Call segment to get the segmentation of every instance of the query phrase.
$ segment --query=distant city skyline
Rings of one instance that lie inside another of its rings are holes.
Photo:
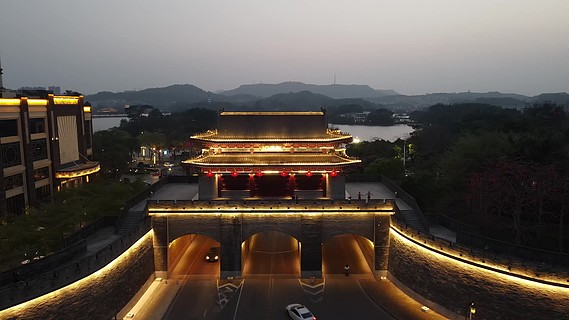
[[[377,89],[392,89],[402,94],[421,94],[437,92],[481,92],[496,91],[534,96],[543,92],[569,92],[569,20],[564,16],[569,10],[569,0],[487,0],[472,2],[448,0],[390,2],[373,0],[340,1],[330,0],[271,2],[255,0],[232,1],[224,0],[194,3],[170,0],[159,2],[144,0],[81,2],[62,0],[43,2],[5,0],[0,5],[0,59],[2,63],[4,87],[12,89],[37,86],[56,86],[89,94],[101,91],[125,91],[188,83],[208,91],[230,90],[244,84],[296,81],[313,84],[361,84]]]

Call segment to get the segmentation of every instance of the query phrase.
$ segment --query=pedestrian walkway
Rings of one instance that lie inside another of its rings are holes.
[[[378,280],[371,278],[373,279],[358,279],[359,283],[362,288],[370,298],[377,305],[396,319],[430,319],[435,320],[447,318],[430,309],[431,308],[425,309],[423,305],[406,294],[391,282],[387,279]]]
[[[381,182],[348,182],[345,187],[346,191],[347,197],[351,196],[351,199],[358,199],[360,194],[362,199],[367,199],[367,193],[370,192],[370,199],[395,199],[397,205],[400,210],[412,210],[412,207],[399,198]]]
[[[160,278],[156,278],[144,292],[141,297],[131,309],[121,311],[120,316],[125,315],[122,319],[134,319],[157,320],[162,319],[176,295],[180,289],[183,282],[174,280],[168,280]]]

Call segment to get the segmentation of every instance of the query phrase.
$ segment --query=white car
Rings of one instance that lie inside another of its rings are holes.
[[[291,304],[286,306],[286,311],[290,318],[297,320],[314,320],[318,319],[308,310],[308,308],[303,305],[299,304]]]

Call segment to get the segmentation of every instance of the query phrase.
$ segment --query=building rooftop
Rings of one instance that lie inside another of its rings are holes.
[[[188,164],[205,167],[265,167],[269,166],[274,167],[317,166],[342,166],[355,164],[361,162],[360,160],[332,153],[328,154],[312,153],[257,153],[251,154],[245,153],[222,153],[220,154],[211,154],[183,161]]]
[[[204,142],[315,142],[351,142],[351,136],[337,131],[329,130],[326,118],[325,112],[220,112],[216,131],[211,131],[190,137],[191,139]]]

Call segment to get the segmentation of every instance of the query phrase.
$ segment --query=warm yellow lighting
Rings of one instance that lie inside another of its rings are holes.
[[[23,314],[23,310],[34,308],[41,308],[43,305],[66,296],[71,296],[87,287],[96,286],[99,281],[101,281],[100,277],[107,277],[112,274],[115,273],[120,264],[128,262],[128,259],[137,254],[141,247],[153,237],[153,231],[151,230],[144,235],[128,249],[115,259],[99,270],[81,279],[66,286],[48,293],[39,297],[0,311],[0,319],[16,318],[17,315]]]
[[[58,96],[53,98],[54,100],[54,104],[60,105],[69,104],[73,105],[74,104],[78,104],[79,100],[79,97],[70,97],[62,96]]]
[[[293,201],[281,201],[267,202],[249,201],[244,205],[238,202],[225,202],[227,201],[209,203],[209,201],[184,201],[151,203],[148,204],[148,214],[157,216],[164,215],[189,216],[211,215],[218,216],[225,214],[234,215],[236,212],[247,215],[271,215],[278,214],[291,215],[306,214],[325,214],[340,215],[344,214],[357,215],[366,215],[371,214],[390,215],[394,215],[394,208],[391,202],[374,201],[367,203],[363,200],[359,201],[353,200],[352,201],[318,202],[304,202],[296,203]]]
[[[65,179],[79,177],[88,175],[100,171],[100,163],[95,166],[90,168],[80,170],[72,171],[66,172],[68,171],[60,171],[56,172],[55,177],[59,179]]]
[[[556,289],[569,295],[569,288],[565,282],[548,279],[531,280],[531,276],[525,274],[513,272],[492,264],[489,260],[484,264],[464,256],[460,257],[448,251],[443,252],[437,248],[432,247],[428,244],[410,237],[401,230],[392,225],[390,233],[392,237],[400,240],[407,245],[413,247],[426,254],[440,258],[451,264],[453,264],[473,270],[487,275],[488,277],[505,278],[509,281],[514,281],[529,286],[533,286],[542,289]]]
[[[362,141],[357,137],[355,137],[352,142],[355,143],[359,143]]]
[[[83,110],[85,113],[90,113],[91,111],[91,107],[89,106],[85,106],[84,105]]]
[[[48,100],[44,99],[28,99],[28,105],[31,106],[47,106],[48,102]]]
[[[20,104],[21,99],[10,99],[2,98],[4,99],[0,99],[0,106],[19,106]]]
[[[280,146],[276,146],[272,145],[270,146],[262,146],[260,150],[262,152],[272,152],[283,151],[283,148]]]

